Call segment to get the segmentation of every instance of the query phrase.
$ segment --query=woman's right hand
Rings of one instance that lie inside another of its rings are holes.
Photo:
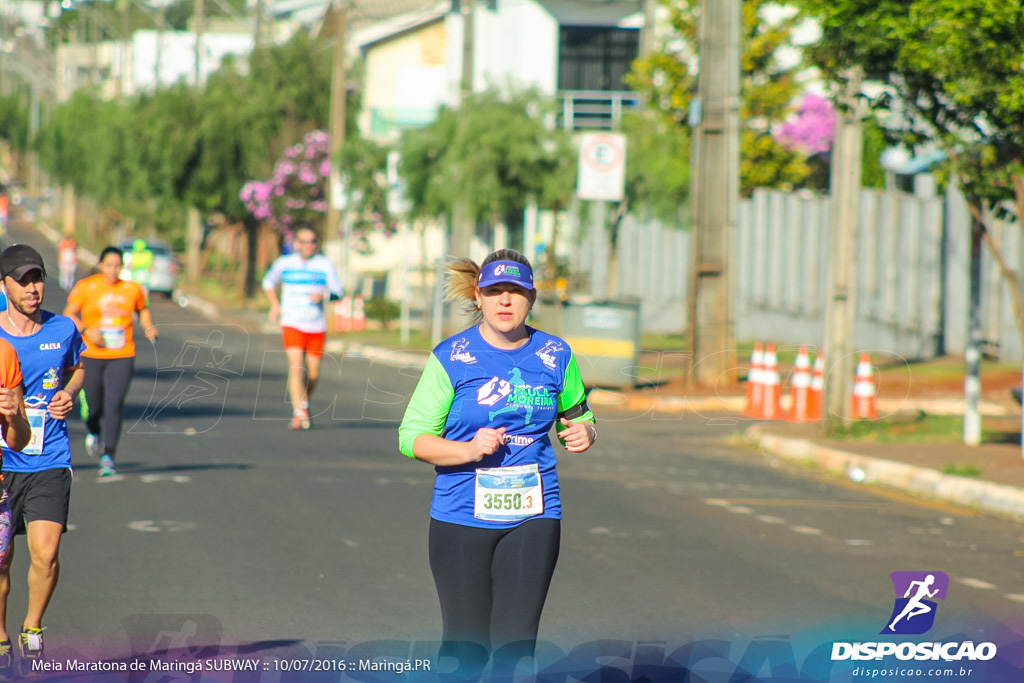
[[[84,328],[81,335],[84,337],[95,346],[99,348],[104,348],[105,344],[99,328]]]
[[[505,427],[496,429],[488,428],[480,428],[472,440],[468,443],[469,449],[469,460],[466,462],[478,462],[488,455],[495,453],[505,443]]]

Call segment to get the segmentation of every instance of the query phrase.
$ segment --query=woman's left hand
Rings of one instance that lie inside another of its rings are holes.
[[[559,423],[567,428],[558,433],[558,438],[561,439],[567,451],[576,453],[583,452],[590,448],[596,440],[596,428],[591,422],[572,422],[563,417]]]

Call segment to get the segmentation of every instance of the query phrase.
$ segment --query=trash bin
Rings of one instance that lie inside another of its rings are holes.
[[[562,337],[572,348],[583,380],[587,387],[632,387],[637,383],[636,369],[639,364],[641,326],[639,301],[570,301],[542,304],[535,308],[536,323],[545,331]]]

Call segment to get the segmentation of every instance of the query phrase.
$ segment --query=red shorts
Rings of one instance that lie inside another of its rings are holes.
[[[285,349],[292,348],[300,348],[308,355],[314,357],[321,357],[323,353],[325,334],[324,332],[314,333],[309,333],[288,327],[281,327],[282,331],[283,345]]]

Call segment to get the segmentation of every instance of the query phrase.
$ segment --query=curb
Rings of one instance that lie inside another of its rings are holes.
[[[879,483],[926,496],[943,499],[962,505],[1016,518],[1024,518],[1024,490],[1016,487],[943,474],[935,470],[865,456],[819,445],[805,439],[785,437],[765,433],[765,425],[754,425],[743,431],[743,438],[750,444],[768,453],[789,460],[808,463],[831,472],[847,476],[856,482]]]

